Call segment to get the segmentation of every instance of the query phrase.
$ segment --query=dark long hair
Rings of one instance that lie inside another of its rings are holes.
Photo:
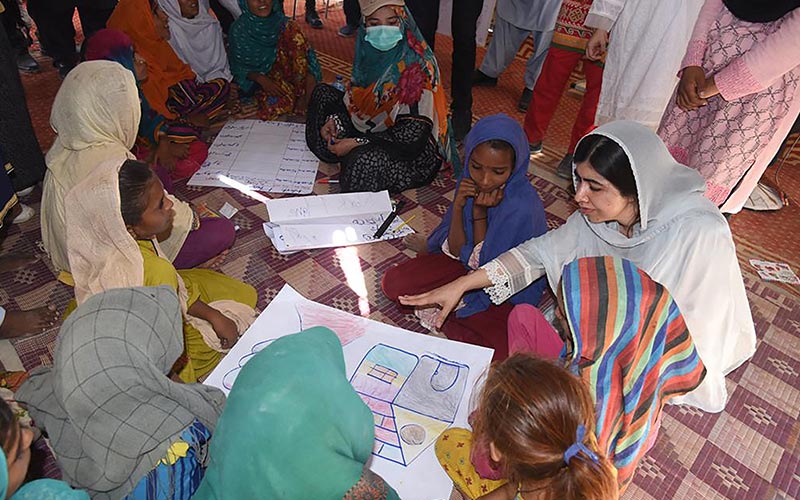
[[[575,151],[573,159],[575,164],[587,161],[591,164],[592,168],[617,188],[623,196],[636,200],[638,206],[638,192],[630,161],[626,153],[618,143],[608,137],[597,134],[589,134],[580,141]]]

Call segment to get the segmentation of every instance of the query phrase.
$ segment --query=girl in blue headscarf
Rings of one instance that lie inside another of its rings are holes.
[[[437,287],[465,274],[522,242],[545,233],[547,225],[541,200],[527,177],[529,158],[526,136],[518,123],[503,113],[480,119],[466,138],[466,162],[456,189],[453,203],[440,224],[427,239],[427,253],[386,271],[382,281],[383,293],[396,302],[400,296],[411,295]],[[510,302],[499,306],[492,305],[489,297],[482,289],[466,295],[456,313],[443,324],[442,331],[448,338],[493,348],[496,361],[508,356],[507,319],[513,306]],[[538,305],[545,284],[545,280],[539,280],[511,298],[512,303]],[[432,328],[431,309],[418,309],[416,313],[425,327]]]
[[[31,459],[31,448],[33,433],[29,428],[21,426],[7,402],[0,397],[0,444],[2,448],[0,455],[0,499],[19,500],[89,500],[88,494],[81,490],[74,490],[65,482],[52,479],[40,479],[23,484],[27,474]]]
[[[238,0],[243,14],[232,24],[229,35],[230,67],[234,80],[244,95],[255,95],[259,108],[259,117],[263,120],[274,120],[281,115],[291,113],[305,114],[311,92],[318,81],[322,78],[321,69],[314,50],[310,45],[296,22],[284,14],[283,0]]]

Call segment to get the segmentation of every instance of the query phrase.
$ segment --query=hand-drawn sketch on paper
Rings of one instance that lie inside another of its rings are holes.
[[[384,344],[377,344],[368,351],[351,378],[351,384],[373,412],[375,425],[375,442],[373,454],[406,467],[435,441],[439,435],[453,423],[465,390],[469,367],[432,354],[419,356]]]
[[[317,326],[322,326],[331,329],[338,337],[343,347],[366,333],[367,321],[360,317],[326,306],[309,301],[296,304],[296,309],[300,318],[302,331]]]
[[[227,390],[231,389],[240,371],[253,356],[262,350],[276,339],[272,338],[256,343],[247,354],[241,356],[236,366],[224,374],[222,383]]]

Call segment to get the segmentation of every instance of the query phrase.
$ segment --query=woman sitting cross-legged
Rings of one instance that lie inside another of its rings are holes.
[[[755,330],[730,229],[718,209],[702,195],[706,184],[698,173],[676,162],[656,134],[638,123],[622,121],[605,124],[580,140],[576,148],[573,174],[579,210],[570,216],[565,224],[543,235],[529,240],[508,251],[469,274],[425,294],[399,297],[401,303],[414,306],[439,305],[442,309],[436,321],[439,326],[467,291],[483,288],[498,305],[546,273],[552,290],[556,291],[564,266],[578,258],[605,255],[627,259],[669,290],[682,313],[707,372],[702,384],[678,400],[708,411],[718,412],[724,409],[727,397],[725,376],[753,355],[756,343]]]
[[[232,24],[229,35],[231,72],[243,96],[255,95],[259,109],[259,117],[263,120],[273,120],[284,114],[305,114],[313,87],[322,79],[321,69],[315,52],[303,34],[297,22],[284,14],[283,0],[238,0],[243,14]]]
[[[361,10],[364,20],[358,31],[352,77],[344,93],[329,85],[318,85],[312,94],[307,117],[306,140],[311,151],[324,162],[341,164],[340,188],[345,192],[388,190],[393,193],[429,184],[444,165],[458,165],[458,160],[447,117],[447,100],[435,57],[419,31],[403,0],[360,0]]]
[[[199,127],[207,127],[211,121],[221,115],[227,102],[230,90],[230,82],[220,76],[205,82],[197,76],[190,66],[180,59],[168,42],[171,36],[169,29],[169,19],[156,0],[120,0],[108,21],[107,27],[125,32],[132,39],[136,53],[146,61],[148,78],[142,82],[142,91],[149,104],[155,111],[169,119],[183,118]]]
[[[166,286],[147,288],[118,288],[96,294],[83,303],[65,322],[59,334],[53,354],[53,366],[35,369],[17,393],[18,401],[28,408],[37,426],[46,431],[65,480],[70,484],[85,489],[95,499],[152,500],[188,500],[201,482],[206,465],[209,441],[225,402],[223,391],[200,384],[183,384],[170,379],[170,370],[183,351],[181,304],[174,290]],[[71,498],[64,496],[36,496],[37,500]]]
[[[176,270],[170,262],[162,257],[155,236],[170,229],[174,215],[171,201],[166,196],[160,180],[146,164],[132,159],[120,164],[99,166],[93,174],[69,193],[67,200],[71,209],[68,214],[67,249],[74,279],[77,304],[81,304],[93,295],[112,288],[167,285],[179,294],[185,319],[184,332],[188,363],[176,368],[182,380],[192,382],[207,375],[254,319],[257,295],[253,287],[214,271],[206,269]]]
[[[141,84],[148,79],[147,64],[143,57],[135,52],[132,39],[122,31],[111,29],[103,29],[96,32],[85,41],[82,48],[84,60],[107,60],[117,62],[133,73],[136,78],[141,106],[141,119],[139,124],[136,148],[137,157],[153,162],[167,190],[171,192],[171,181],[189,177],[197,171],[208,156],[208,147],[200,138],[202,129],[180,117],[170,120],[153,109],[143,94]]]
[[[526,136],[518,123],[506,115],[500,114],[481,119],[469,133],[465,143],[467,160],[452,204],[441,223],[427,239],[427,253],[387,270],[382,280],[383,292],[395,302],[399,296],[419,293],[452,281],[529,239],[546,233],[547,225],[541,200],[527,177],[529,156]],[[547,280],[541,279],[517,294],[507,304],[493,305],[488,295],[482,290],[471,292],[464,297],[463,303],[442,326],[442,331],[448,338],[494,348],[494,359],[504,359],[508,353],[506,324],[514,304],[538,305]],[[433,328],[433,309],[416,309],[425,327]]]
[[[67,272],[71,270],[67,253],[67,214],[71,209],[66,200],[67,194],[78,184],[91,175],[94,169],[105,162],[116,169],[124,160],[136,158],[131,151],[136,140],[141,113],[141,106],[135,78],[132,72],[116,62],[98,60],[84,62],[75,67],[64,80],[54,100],[50,122],[57,135],[54,143],[46,157],[47,170],[43,184],[41,223],[43,244],[56,270]],[[171,231],[158,236],[165,255],[178,268],[194,267],[216,256],[231,246],[235,238],[234,226],[229,220],[222,218],[198,218],[188,204],[171,197],[175,213]],[[72,280],[64,273],[60,278],[71,284]]]

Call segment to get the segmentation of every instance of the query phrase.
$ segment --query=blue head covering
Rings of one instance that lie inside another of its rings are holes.
[[[88,494],[82,490],[74,490],[65,482],[52,479],[40,479],[23,484],[8,500],[89,500]],[[7,490],[9,481],[8,472],[8,468],[4,451],[0,448],[0,498],[5,499],[7,494]]]
[[[545,214],[540,197],[527,178],[527,169],[529,161],[529,149],[526,135],[518,123],[505,114],[497,114],[482,119],[476,123],[465,139],[465,163],[456,190],[464,178],[470,178],[469,159],[477,145],[490,140],[502,140],[512,145],[515,153],[515,164],[504,189],[504,195],[500,205],[488,209],[487,232],[480,254],[479,261],[480,266],[529,239],[544,234],[547,230]],[[460,252],[460,261],[466,266],[474,248],[472,209],[474,200],[469,198],[463,210],[463,217],[466,240]],[[465,306],[456,312],[456,316],[462,318],[487,309],[491,302],[487,294],[482,289],[464,295]],[[441,246],[448,236],[452,210],[452,204],[440,224],[427,239],[429,252],[441,252]],[[546,283],[545,279],[540,279],[510,298],[513,304],[527,303],[537,306]]]

